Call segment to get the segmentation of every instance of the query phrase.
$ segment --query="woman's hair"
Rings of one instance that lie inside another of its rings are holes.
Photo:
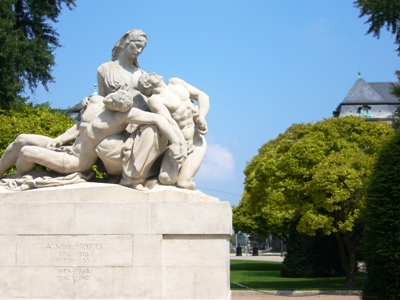
[[[127,45],[129,43],[133,41],[137,41],[140,39],[144,40],[146,44],[147,42],[147,37],[145,33],[142,30],[138,29],[134,29],[127,32],[119,39],[115,45],[112,50],[112,60],[116,60],[119,56],[122,49],[124,49]],[[140,68],[140,66],[138,62],[136,57],[136,59],[134,59],[133,63],[136,67]]]

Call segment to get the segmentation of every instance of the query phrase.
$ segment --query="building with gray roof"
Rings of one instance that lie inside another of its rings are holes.
[[[392,83],[388,82],[366,82],[363,78],[358,78],[344,99],[333,112],[333,116],[336,117],[350,115],[354,115],[366,118],[371,121],[386,121],[390,122],[393,114],[400,103],[399,100],[390,93]]]

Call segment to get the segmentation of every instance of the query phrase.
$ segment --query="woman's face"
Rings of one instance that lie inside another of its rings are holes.
[[[126,48],[126,52],[134,59],[136,59],[142,52],[146,45],[146,41],[145,38],[138,38],[140,39],[130,41],[127,45]]]

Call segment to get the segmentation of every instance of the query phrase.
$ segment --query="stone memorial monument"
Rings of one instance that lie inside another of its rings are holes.
[[[140,30],[130,30],[120,38],[112,50],[112,59],[98,67],[98,94],[83,99],[80,120],[58,138],[27,134],[20,135],[8,146],[0,160],[0,299],[213,299],[230,299],[229,262],[229,239],[231,232],[231,209],[228,203],[195,190],[194,177],[200,166],[206,152],[207,114],[210,106],[207,94],[181,79],[172,78],[166,84],[160,74],[143,72],[137,60],[147,43],[147,36]],[[101,161],[112,183],[92,183],[93,175],[92,167]],[[16,163],[17,174],[2,176]],[[35,165],[45,166],[49,171],[36,171]]]

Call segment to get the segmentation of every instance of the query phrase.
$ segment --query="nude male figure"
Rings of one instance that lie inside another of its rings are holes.
[[[144,74],[139,78],[138,87],[143,94],[149,97],[148,102],[151,111],[165,117],[175,129],[177,135],[182,134],[187,144],[188,156],[183,164],[178,165],[174,162],[172,149],[168,149],[163,159],[159,178],[160,184],[173,185],[183,188],[190,189],[195,189],[194,177],[200,166],[205,155],[207,146],[204,136],[208,130],[205,118],[209,109],[209,97],[203,92],[193,86],[178,78],[171,78],[167,84],[163,81],[163,77],[154,73],[149,74]],[[191,100],[196,100],[199,105],[195,105]]]
[[[96,152],[96,148],[103,139],[110,135],[123,132],[128,124],[154,124],[165,134],[172,144],[171,152],[172,150],[176,162],[180,162],[184,160],[186,156],[186,146],[175,133],[172,127],[166,119],[155,114],[143,111],[136,108],[132,108],[132,95],[127,91],[120,90],[105,97],[97,95],[91,97],[87,104],[86,108],[81,115],[81,122],[64,135],[69,136],[71,133],[77,136],[72,146],[61,150],[45,148],[38,146],[23,146],[20,150],[16,164],[18,173],[22,175],[33,169],[35,164],[39,164],[59,173],[63,174],[67,174],[75,172],[84,172],[88,170],[95,164],[98,157]],[[78,129],[78,134],[75,133],[75,129]]]

